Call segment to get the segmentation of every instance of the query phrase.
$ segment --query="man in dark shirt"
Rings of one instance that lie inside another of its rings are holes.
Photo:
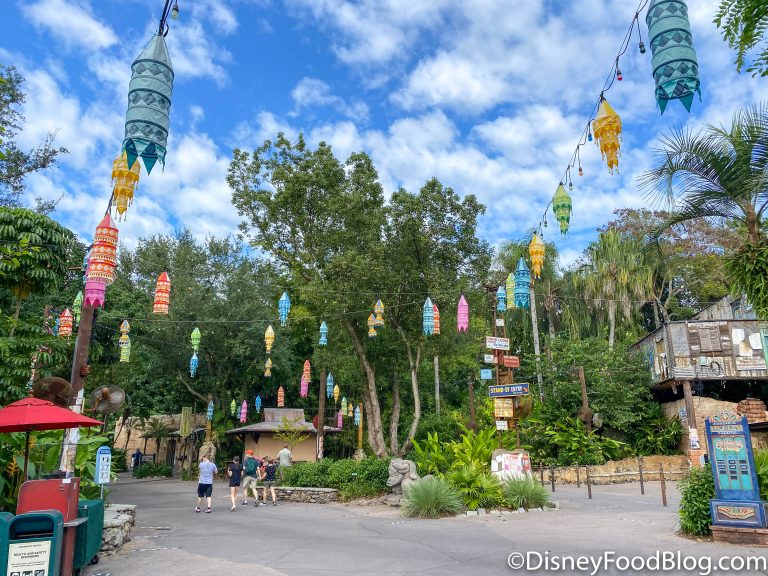
[[[142,462],[143,455],[140,449],[137,447],[136,451],[132,454],[132,471],[134,478],[138,469]]]
[[[267,502],[267,488],[270,488],[273,506],[276,506],[276,494],[275,490],[276,478],[276,472],[278,468],[278,464],[271,458],[265,458],[263,465],[264,476],[263,483],[264,487],[263,492],[263,498],[265,505]]]

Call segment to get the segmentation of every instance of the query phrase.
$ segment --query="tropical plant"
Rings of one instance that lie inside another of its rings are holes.
[[[607,459],[618,457],[624,444],[616,440],[598,435],[594,430],[587,430],[583,423],[578,418],[568,418],[549,426],[543,432],[558,449],[558,462],[565,465],[578,464],[582,465],[591,464],[603,464]]]
[[[768,449],[763,449],[754,452],[754,459],[756,471],[760,488],[761,500],[768,500]]]
[[[289,420],[285,417],[283,417],[280,424],[275,432],[274,437],[288,446],[291,451],[293,450],[296,445],[309,438],[309,435],[301,425],[299,420]]]
[[[149,462],[140,465],[136,471],[135,476],[137,478],[162,477],[172,477],[172,470],[170,466],[164,463],[153,463]]]
[[[511,508],[516,509],[523,508],[527,510],[533,508],[543,508],[549,501],[549,494],[545,488],[537,481],[532,479],[508,479],[502,485],[502,492],[505,503]]]
[[[454,515],[462,511],[463,506],[461,497],[453,486],[441,478],[432,477],[422,479],[412,484],[405,492],[402,507],[402,514],[409,517],[432,518]]]
[[[169,437],[171,430],[170,426],[161,417],[152,417],[144,423],[142,430],[142,437],[146,440],[155,440],[155,455],[159,457],[160,449],[160,445],[163,440]]]
[[[493,451],[497,446],[496,431],[492,429],[484,429],[477,432],[462,427],[463,432],[460,440],[446,445],[446,449],[452,457],[451,468],[466,467],[476,467],[483,468],[488,466],[491,460]]]
[[[498,504],[501,500],[501,486],[498,479],[487,471],[487,464],[481,466],[474,463],[457,467],[448,472],[446,478],[452,487],[454,487],[461,497],[466,507],[471,510],[492,507]]]
[[[710,466],[704,466],[692,469],[686,477],[678,483],[681,494],[681,499],[679,513],[681,531],[687,534],[694,535],[706,535],[710,533],[711,516],[710,509],[710,500],[715,497],[714,480]]]
[[[449,467],[450,463],[443,444],[439,440],[437,432],[427,434],[427,438],[423,444],[414,439],[413,442],[413,447],[415,454],[415,461],[421,474],[443,474]]]
[[[349,499],[375,496],[389,491],[387,486],[389,459],[367,458],[360,461],[349,459],[333,460],[325,458],[316,462],[297,462],[283,471],[282,483],[287,486],[336,488],[339,492],[339,496],[343,499]]]
[[[731,48],[737,50],[736,63],[737,69],[740,73],[747,62],[747,54],[762,42],[763,45],[755,55],[746,70],[754,75],[768,76],[768,41],[765,37],[768,30],[768,4],[763,0],[721,0],[714,21]]]
[[[748,242],[741,246],[729,257],[725,259],[725,268],[728,274],[734,292],[744,294],[760,319],[768,317],[768,240],[764,236],[755,243]]]
[[[639,455],[666,455],[674,453],[678,450],[679,443],[684,432],[684,428],[678,417],[668,418],[662,413],[658,404],[652,404],[652,409],[638,424],[634,429],[630,437],[631,446],[634,452]]]

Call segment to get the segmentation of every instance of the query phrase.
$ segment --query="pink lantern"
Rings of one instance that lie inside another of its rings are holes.
[[[300,383],[300,397],[305,398],[308,396],[308,392],[309,380],[305,375],[302,375]]]
[[[468,304],[464,296],[462,294],[458,303],[457,314],[457,328],[458,332],[462,332],[467,333],[469,326],[469,313]]]
[[[240,411],[240,423],[245,423],[247,418],[247,402],[244,400],[242,403]]]
[[[343,427],[343,415],[342,411],[339,411],[337,415],[337,427],[340,429],[344,428]]]

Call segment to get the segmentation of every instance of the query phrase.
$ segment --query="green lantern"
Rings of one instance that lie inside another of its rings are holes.
[[[196,326],[191,334],[190,339],[195,353],[199,352],[199,347],[201,339],[201,334],[198,328]]]
[[[553,206],[553,211],[558,222],[559,222],[561,232],[564,236],[569,228],[570,219],[572,211],[572,201],[561,181],[557,188],[552,202]]]

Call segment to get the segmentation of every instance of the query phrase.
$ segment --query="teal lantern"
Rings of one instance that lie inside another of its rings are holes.
[[[693,45],[686,3],[682,0],[651,0],[646,17],[652,55],[653,76],[656,84],[655,97],[663,115],[669,100],[679,99],[689,113],[694,93],[701,95],[697,58]]]
[[[327,378],[326,385],[326,389],[327,397],[330,398],[332,397],[334,388],[334,379],[332,373],[329,372]]]
[[[190,375],[193,379],[196,375],[196,374],[198,367],[199,361],[197,356],[196,353],[191,357],[190,362]]]
[[[319,345],[325,346],[327,343],[328,329],[327,325],[325,321],[322,321],[321,325],[320,326],[320,334]]]
[[[431,336],[434,332],[434,306],[431,300],[431,298],[427,297],[423,309],[423,329],[424,335]]]
[[[529,269],[524,261],[523,257],[520,257],[515,272],[515,279],[514,298],[515,306],[519,308],[530,308],[530,295],[529,291],[531,283],[531,277]]]
[[[356,406],[354,410],[354,425],[359,426],[361,422],[361,418],[360,407]]]
[[[497,305],[497,311],[502,313],[506,311],[507,305],[507,294],[504,286],[499,286],[496,293]]]
[[[256,399],[255,400],[254,405],[256,412],[256,413],[260,413],[262,402],[260,395],[257,395]]]
[[[207,418],[208,422],[213,420],[214,408],[214,404],[213,400],[210,400],[207,409]]]
[[[155,34],[144,49],[134,61],[131,68],[132,73],[128,93],[128,108],[126,113],[125,132],[122,148],[126,154],[129,168],[133,167],[137,158],[141,158],[148,173],[150,173],[155,164],[159,161],[164,167],[169,126],[169,116],[174,76],[172,65],[163,34]]]
[[[287,320],[291,305],[290,297],[288,295],[285,291],[280,298],[278,304],[278,308],[280,321],[282,326],[286,326]]]

